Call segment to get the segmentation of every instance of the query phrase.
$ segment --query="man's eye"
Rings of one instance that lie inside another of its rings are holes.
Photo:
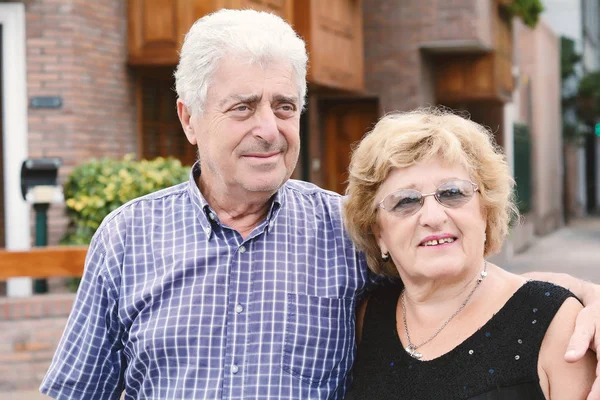
[[[283,104],[279,106],[278,105],[277,110],[278,112],[287,115],[293,114],[296,110],[296,107],[292,104]]]
[[[234,111],[245,112],[249,110],[249,107],[246,105],[239,105],[233,108]]]

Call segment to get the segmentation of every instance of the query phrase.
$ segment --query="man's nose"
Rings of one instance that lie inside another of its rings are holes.
[[[274,112],[270,106],[263,106],[265,107],[260,107],[258,111],[255,115],[257,119],[257,124],[253,132],[253,136],[260,138],[266,142],[270,143],[274,142],[279,134],[279,131],[277,123],[277,117]]]

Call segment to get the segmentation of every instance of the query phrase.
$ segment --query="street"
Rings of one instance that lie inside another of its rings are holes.
[[[501,266],[509,271],[516,273],[524,273],[530,271],[538,271],[561,272],[600,284],[600,217],[595,216],[574,220],[567,226],[541,238],[537,238],[534,244],[524,252],[516,255],[507,264]]]

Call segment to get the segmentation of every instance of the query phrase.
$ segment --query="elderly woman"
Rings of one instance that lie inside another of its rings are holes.
[[[571,292],[561,287],[538,281],[528,281],[489,262],[484,258],[500,250],[508,232],[509,222],[518,215],[513,202],[513,181],[505,159],[488,131],[476,123],[444,111],[420,111],[385,116],[357,147],[352,156],[345,214],[345,223],[351,237],[365,253],[370,268],[377,273],[400,278],[401,282],[389,284],[377,289],[358,312],[357,327],[360,343],[354,370],[353,399],[585,399],[594,380],[595,360],[591,352],[578,362],[567,364],[563,357],[581,305]]]

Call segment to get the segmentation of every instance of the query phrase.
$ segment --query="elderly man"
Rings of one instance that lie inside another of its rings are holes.
[[[289,180],[299,155],[299,121],[306,94],[306,50],[303,42],[286,22],[274,15],[252,11],[223,10],[198,20],[185,38],[176,75],[178,113],[187,139],[198,148],[199,160],[192,169],[189,182],[134,200],[109,215],[97,232],[89,248],[85,272],[71,317],[40,391],[57,399],[115,399],[125,390],[125,399],[342,399],[350,383],[350,372],[354,357],[354,314],[356,300],[369,284],[366,264],[344,233],[340,209],[341,197],[308,183]],[[582,324],[585,331],[594,328],[589,315]],[[579,347],[587,348],[590,339],[584,337]]]

